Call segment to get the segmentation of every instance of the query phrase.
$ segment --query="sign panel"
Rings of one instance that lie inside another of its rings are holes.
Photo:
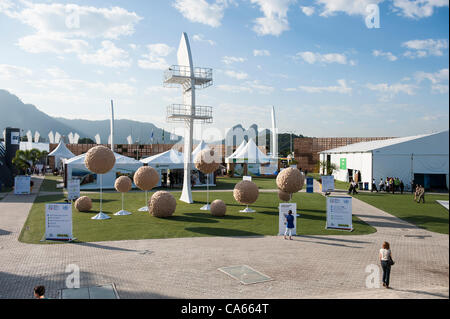
[[[30,176],[17,176],[15,177],[14,194],[19,195],[21,195],[30,194],[31,178]]]
[[[346,170],[347,168],[347,159],[345,158],[340,158],[340,169],[342,170]]]
[[[46,204],[45,223],[46,228],[45,233],[45,240],[62,240],[69,241],[73,239],[72,228],[72,204]]]
[[[309,193],[313,193],[314,191],[314,178],[312,177],[307,177],[306,180],[306,192]]]
[[[80,180],[78,179],[71,179],[67,184],[68,200],[75,200],[79,198],[80,196]]]
[[[243,180],[246,181],[252,181],[252,176],[243,176]]]
[[[20,133],[18,132],[11,132],[11,145],[19,145],[20,143]]]
[[[286,230],[286,217],[288,214],[290,209],[292,211],[294,218],[294,228],[292,231],[292,235],[296,235],[297,223],[297,217],[301,216],[297,214],[297,204],[295,203],[280,203],[279,206],[279,234],[277,235],[284,235]]]
[[[327,207],[327,218],[326,229],[335,229],[346,230],[353,231],[352,220],[352,198],[345,196],[341,197],[335,196],[328,196],[326,205]]]
[[[322,184],[322,192],[329,192],[334,191],[335,187],[334,180],[334,176],[330,175],[332,176],[321,176]]]

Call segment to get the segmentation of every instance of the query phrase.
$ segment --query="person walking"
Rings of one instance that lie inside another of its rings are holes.
[[[400,184],[399,185],[401,193],[402,194],[403,194],[405,185],[404,186],[403,180],[400,180]]]
[[[376,184],[375,179],[372,180],[372,185],[371,192],[375,191],[374,190],[378,193],[378,190]]]
[[[383,190],[384,192],[385,188],[385,184],[383,178],[381,178],[380,181],[379,186],[379,190],[381,191]]]
[[[286,217],[286,230],[284,236],[285,241],[287,238],[288,232],[289,234],[289,239],[292,240],[292,230],[295,228],[294,223],[294,217],[292,213],[292,210],[289,210],[288,215],[284,216]]]
[[[425,202],[425,191],[424,186],[421,186],[421,184],[418,188],[418,198],[417,203],[420,203],[421,200],[424,204]]]
[[[379,257],[381,265],[383,271],[383,275],[382,279],[383,283],[383,287],[388,288],[389,288],[390,278],[391,267],[394,263],[393,261],[389,243],[385,241],[382,246],[382,247],[379,252]]]

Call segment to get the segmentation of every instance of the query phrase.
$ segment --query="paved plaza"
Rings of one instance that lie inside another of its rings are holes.
[[[66,266],[74,264],[80,268],[80,283],[82,287],[110,284],[114,283],[120,298],[354,298],[449,298],[449,235],[433,233],[416,227],[357,199],[353,199],[353,214],[377,229],[377,233],[360,236],[297,236],[290,242],[274,236],[248,237],[203,237],[72,244],[36,245],[19,243],[18,237],[30,210],[42,180],[34,177],[35,185],[31,196],[16,196],[10,193],[0,203],[0,298],[31,298],[33,286],[40,284],[46,285],[47,297],[56,298],[58,290],[66,288]],[[366,287],[366,279],[370,274],[371,265],[378,265],[378,251],[383,241],[390,241],[395,264],[392,269],[391,280],[392,289]],[[246,265],[267,276],[272,277],[271,281],[246,286],[222,272],[217,268]]]

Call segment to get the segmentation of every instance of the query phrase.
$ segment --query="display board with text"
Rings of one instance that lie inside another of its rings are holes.
[[[67,184],[68,200],[75,200],[79,198],[80,196],[80,180],[78,179],[72,179],[74,180],[70,180]]]
[[[353,230],[352,219],[352,198],[347,196],[328,196],[326,202],[327,214],[326,229],[335,229],[351,231]]]
[[[15,179],[14,190],[14,194],[19,195],[25,195],[30,194],[31,190],[30,188],[31,186],[31,177],[29,176],[16,176]]]
[[[73,240],[72,213],[72,204],[57,203],[55,204],[46,204],[45,221],[45,239],[48,240],[69,241]]]
[[[335,176],[329,175],[325,176],[321,176],[322,186],[322,192],[329,192],[334,191],[335,188],[334,177]]]

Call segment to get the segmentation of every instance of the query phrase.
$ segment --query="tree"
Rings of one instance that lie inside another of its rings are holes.
[[[79,139],[78,143],[81,144],[96,144],[95,141],[90,138],[84,137],[86,138],[83,138]]]
[[[337,165],[326,160],[322,161],[319,161],[318,165],[325,173],[325,175],[332,175],[334,171],[338,169]]]
[[[47,151],[42,151],[42,152],[37,149],[33,149],[31,150],[24,150],[26,151],[21,150],[17,151],[15,156],[12,161],[12,162],[18,170],[22,173],[26,172],[27,169],[30,168],[35,165],[40,161],[47,157],[48,153]]]

